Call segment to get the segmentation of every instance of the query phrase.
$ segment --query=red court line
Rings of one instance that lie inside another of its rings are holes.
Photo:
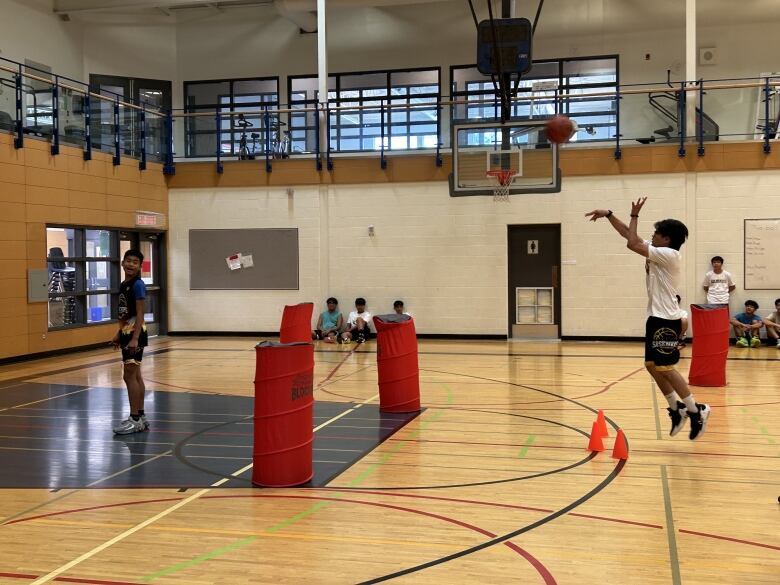
[[[719,535],[683,529],[679,529],[679,532],[703,537],[727,541],[742,544],[759,547],[780,551],[780,546],[772,545],[750,541]]]
[[[494,502],[432,496],[425,495],[384,492],[365,490],[356,490],[350,489],[348,493],[357,493],[377,495],[443,501],[478,505],[547,513],[551,513],[555,510],[542,508]],[[662,529],[664,526],[634,521],[572,512],[567,515],[585,518],[638,526],[657,529]],[[331,488],[318,488],[327,491],[333,491],[338,492],[340,488],[335,487]]]
[[[412,513],[436,519],[474,531],[490,538],[494,538],[498,535],[474,525],[449,517],[425,511],[390,504],[343,498],[314,496],[271,494],[257,494],[253,495],[224,495],[204,496],[200,499],[240,499],[247,498],[294,499],[338,502],[361,504]],[[168,501],[179,501],[184,498],[168,498],[151,500],[126,502],[76,509],[67,510],[18,519],[8,523],[9,525],[37,519],[85,511]],[[503,544],[521,556],[531,564],[544,580],[547,585],[557,585],[556,581],[543,564],[522,548],[508,541]],[[79,580],[70,582],[83,583],[94,583],[98,585],[137,585],[133,584],[102,581],[89,581]],[[38,577],[28,576],[33,579]]]
[[[76,578],[62,577],[56,577],[53,581],[72,583],[95,585],[141,585],[134,582],[114,581]],[[29,580],[31,581],[39,578],[41,575],[33,575],[12,573],[0,572],[0,577],[4,577],[11,578]]]

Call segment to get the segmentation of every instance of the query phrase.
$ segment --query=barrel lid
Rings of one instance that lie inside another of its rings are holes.
[[[727,309],[729,305],[723,304],[693,304],[692,307],[701,310],[710,310]]]
[[[312,342],[296,342],[282,343],[274,341],[262,341],[256,345],[257,348],[274,347],[286,347],[295,346],[312,345]]]
[[[391,314],[379,315],[375,316],[375,319],[388,323],[399,323],[408,321],[412,319],[412,317],[408,315],[402,314],[393,313]]]

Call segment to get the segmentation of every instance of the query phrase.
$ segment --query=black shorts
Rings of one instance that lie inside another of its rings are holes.
[[[120,332],[119,342],[122,355],[122,362],[126,364],[133,364],[140,365],[143,357],[143,348],[148,345],[148,333],[144,330],[140,333],[137,351],[133,352],[127,349],[127,346],[130,342],[133,334],[129,333]]]
[[[651,362],[661,369],[669,369],[678,363],[680,356],[678,346],[681,329],[681,320],[668,320],[650,316],[646,322],[645,349],[645,362]]]
[[[362,334],[367,342],[369,340],[372,338],[372,332],[367,323],[364,329],[360,329],[356,326],[352,327],[348,330],[351,334],[354,341],[358,336]]]

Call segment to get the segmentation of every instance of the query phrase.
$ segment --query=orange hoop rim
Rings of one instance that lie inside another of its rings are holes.
[[[488,176],[496,178],[500,185],[505,187],[509,185],[514,177],[517,175],[517,171],[513,169],[501,169],[499,170],[490,170],[486,172],[486,176]]]

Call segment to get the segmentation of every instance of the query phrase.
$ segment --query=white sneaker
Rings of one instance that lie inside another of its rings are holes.
[[[140,416],[140,421],[143,426],[143,430],[148,430],[150,429],[150,425],[147,418],[145,414]]]
[[[780,348],[780,339],[778,339],[776,346],[779,350]]]
[[[139,432],[143,432],[145,429],[142,419],[134,420],[129,415],[128,418],[119,423],[113,430],[114,433],[118,435],[124,435]]]

